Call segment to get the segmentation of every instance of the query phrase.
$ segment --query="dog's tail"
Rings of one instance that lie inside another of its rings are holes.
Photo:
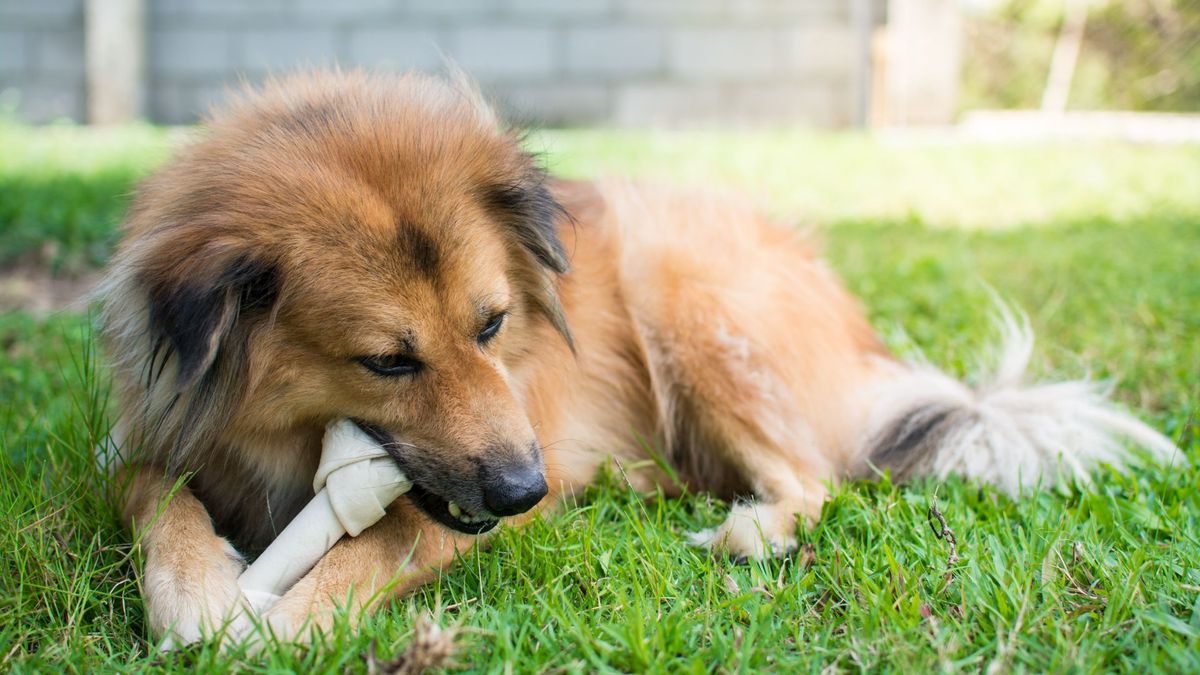
[[[1034,340],[1027,321],[1001,306],[999,322],[1002,334],[998,361],[991,375],[972,388],[925,364],[906,364],[873,395],[866,437],[864,474],[888,468],[896,481],[922,476],[946,477],[953,474],[986,482],[1016,497],[1025,488],[1040,483],[1048,487],[1071,477],[1087,482],[1093,469],[1101,462],[1123,468],[1133,457],[1132,447],[1140,448],[1150,461],[1187,463],[1172,442],[1109,400],[1107,388],[1086,380],[1036,384],[1023,383]]]

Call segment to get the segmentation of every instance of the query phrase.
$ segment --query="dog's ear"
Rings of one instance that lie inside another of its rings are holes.
[[[245,255],[221,256],[200,256],[200,264],[181,265],[168,276],[147,281],[150,329],[154,332],[155,356],[165,346],[175,355],[177,367],[175,385],[179,392],[193,385],[212,368],[221,350],[239,323],[270,308],[274,303],[279,291],[279,279],[275,267]]]
[[[569,262],[558,232],[559,224],[571,217],[546,186],[547,175],[534,165],[531,158],[525,156],[528,163],[520,180],[490,187],[485,194],[485,202],[498,216],[516,243],[535,260],[537,269],[526,270],[522,283],[529,301],[550,323],[574,352],[574,342],[552,276],[569,270]]]
[[[565,273],[570,266],[558,232],[558,222],[569,217],[565,210],[552,195],[546,185],[546,174],[531,165],[519,181],[490,186],[485,193],[485,202],[501,217],[505,225],[521,245],[535,257],[539,263],[556,273]]]

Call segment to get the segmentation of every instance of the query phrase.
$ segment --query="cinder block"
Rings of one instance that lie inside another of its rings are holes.
[[[442,49],[438,33],[431,29],[411,29],[383,27],[354,30],[350,35],[349,54],[350,61],[355,64],[401,70],[414,68],[427,69],[437,68],[442,62]]]
[[[554,54],[554,34],[550,27],[486,27],[466,28],[455,31],[450,42],[455,59],[467,72],[485,79],[516,79],[544,77],[554,73],[557,64]]]
[[[670,35],[669,71],[690,79],[701,80],[728,79],[769,76],[776,68],[776,36],[773,30],[754,28],[688,28],[675,31]]]
[[[717,17],[724,14],[725,6],[725,0],[615,0],[615,11],[617,15],[633,17],[655,17],[671,19],[703,17]]]
[[[797,74],[815,76],[830,76],[847,75],[855,72],[859,59],[858,42],[850,25],[829,23],[798,27],[784,34],[784,52],[787,71]]]
[[[85,68],[84,32],[80,29],[61,31],[39,31],[29,34],[34,41],[35,53],[35,70],[40,76],[49,75],[65,75],[82,78]]]
[[[227,99],[229,92],[229,86],[216,80],[207,82],[175,83],[168,83],[152,88],[149,109],[153,119],[157,122],[168,124],[193,124],[201,117],[209,113],[213,106],[218,105]]]
[[[618,87],[615,93],[613,119],[618,125],[668,127],[713,125],[721,122],[724,102],[724,95],[720,86],[709,84],[634,84]]]
[[[563,16],[594,17],[608,15],[614,10],[616,0],[508,0],[508,13],[520,16]]]
[[[666,48],[662,29],[645,27],[621,26],[568,29],[566,36],[566,64],[569,72],[590,75],[625,77],[659,72],[664,68]]]
[[[331,19],[345,19],[366,18],[389,14],[398,8],[400,4],[397,0],[293,0],[292,12],[304,17],[312,17],[326,20]]]
[[[729,13],[733,18],[751,21],[770,21],[802,19],[808,21],[847,20],[853,3],[858,0],[727,0]]]
[[[13,74],[24,72],[27,63],[25,34],[15,31],[5,30],[0,32],[0,73]]]
[[[743,127],[788,127],[807,126],[830,127],[845,126],[852,123],[854,114],[853,103],[846,87],[836,82],[810,80],[799,82],[770,82],[732,86],[727,99],[728,123]]]
[[[230,31],[201,29],[159,29],[151,32],[149,36],[150,57],[147,66],[155,75],[186,75],[227,73],[234,68],[233,55],[233,41]]]
[[[288,0],[147,0],[147,9],[152,19],[160,16],[167,17],[185,17],[194,18],[215,17],[247,19],[265,16],[283,16],[289,8]],[[340,0],[330,0],[330,4],[338,4]]]
[[[278,72],[292,70],[300,67],[328,65],[335,61],[336,50],[335,35],[332,29],[290,29],[282,28],[274,30],[260,30],[248,31],[241,36],[242,67],[252,72]]]
[[[511,86],[494,86],[485,88],[485,93],[496,105],[504,117],[523,125],[536,126],[553,126],[591,124],[610,121],[611,99],[607,86],[600,84],[572,84],[556,83],[547,85]]]
[[[506,4],[506,0],[408,0],[405,6],[405,11],[414,15],[429,15],[462,17],[477,20],[502,15]]]
[[[0,0],[0,18],[5,28],[56,27],[62,28],[77,27],[82,30],[84,7],[84,0]]]
[[[31,123],[43,123],[66,119],[83,122],[85,114],[85,99],[83,79],[79,78],[52,82],[18,82],[12,87],[17,93],[17,103],[16,114],[18,118]]]

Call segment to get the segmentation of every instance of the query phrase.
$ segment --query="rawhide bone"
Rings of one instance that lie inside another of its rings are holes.
[[[297,581],[316,564],[345,533],[355,537],[382,518],[388,505],[411,488],[412,484],[382,447],[364,433],[358,425],[345,418],[328,423],[324,437],[320,463],[313,482],[315,496],[237,580],[251,609],[257,614],[267,610]]]

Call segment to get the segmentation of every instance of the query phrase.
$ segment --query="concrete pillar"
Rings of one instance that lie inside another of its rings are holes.
[[[116,124],[132,121],[142,116],[145,92],[145,17],[143,0],[87,0],[85,24],[87,99],[88,122],[95,124]]]
[[[895,126],[947,124],[953,122],[957,109],[961,73],[963,30],[958,0],[889,0],[883,83],[886,124]]]

